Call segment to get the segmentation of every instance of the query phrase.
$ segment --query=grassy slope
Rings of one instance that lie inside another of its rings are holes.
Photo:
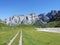
[[[44,25],[40,26],[41,27],[45,28],[52,27],[60,27],[60,21],[53,21],[55,22],[50,22]]]
[[[0,20],[0,24],[2,22],[1,18]]]

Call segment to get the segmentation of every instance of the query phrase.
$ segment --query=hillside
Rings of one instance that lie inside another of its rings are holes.
[[[52,21],[54,22],[50,22],[39,27],[47,28],[50,27],[48,28],[53,27],[60,27],[60,21]]]
[[[1,23],[0,22],[0,27],[7,27],[8,25]]]
[[[1,18],[0,20],[0,24],[2,22]]]

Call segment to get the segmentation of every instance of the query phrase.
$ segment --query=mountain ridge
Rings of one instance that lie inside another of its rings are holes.
[[[48,14],[42,14],[44,13],[37,15],[34,13],[33,13],[26,15],[17,15],[10,17],[9,18],[4,20],[4,24],[6,24],[12,26],[19,24],[36,24],[36,21],[38,23],[39,21],[39,24],[38,25],[46,24],[46,23],[54,21],[60,21],[60,11],[52,10],[53,11],[46,13]],[[40,24],[40,23],[41,23],[42,24]]]

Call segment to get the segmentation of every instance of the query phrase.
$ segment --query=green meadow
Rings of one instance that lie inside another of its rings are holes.
[[[10,41],[16,34],[19,30],[18,28],[14,27],[4,26],[0,26],[0,45],[7,45]]]
[[[32,32],[29,28],[28,30],[30,31],[23,31],[23,45],[60,45],[60,34],[56,33],[51,33],[43,32],[39,32],[32,29]]]
[[[5,27],[1,26],[0,27],[0,45],[7,45],[12,38],[14,37],[17,32],[22,30],[22,31],[23,35],[22,33],[23,37],[23,45],[60,45],[60,34],[58,33],[44,32],[42,32],[38,31],[40,32],[36,31],[35,27],[36,28],[35,26],[31,25],[19,25],[15,26],[14,27],[12,26],[3,26]],[[12,44],[13,45],[19,45],[19,44],[20,32]]]

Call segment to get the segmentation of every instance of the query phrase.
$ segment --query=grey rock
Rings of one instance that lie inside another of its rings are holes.
[[[7,19],[4,20],[4,23],[11,26],[19,24],[31,24],[35,23],[36,19],[37,21],[38,15],[37,17],[35,13],[31,13],[33,14],[23,15],[16,15]]]

